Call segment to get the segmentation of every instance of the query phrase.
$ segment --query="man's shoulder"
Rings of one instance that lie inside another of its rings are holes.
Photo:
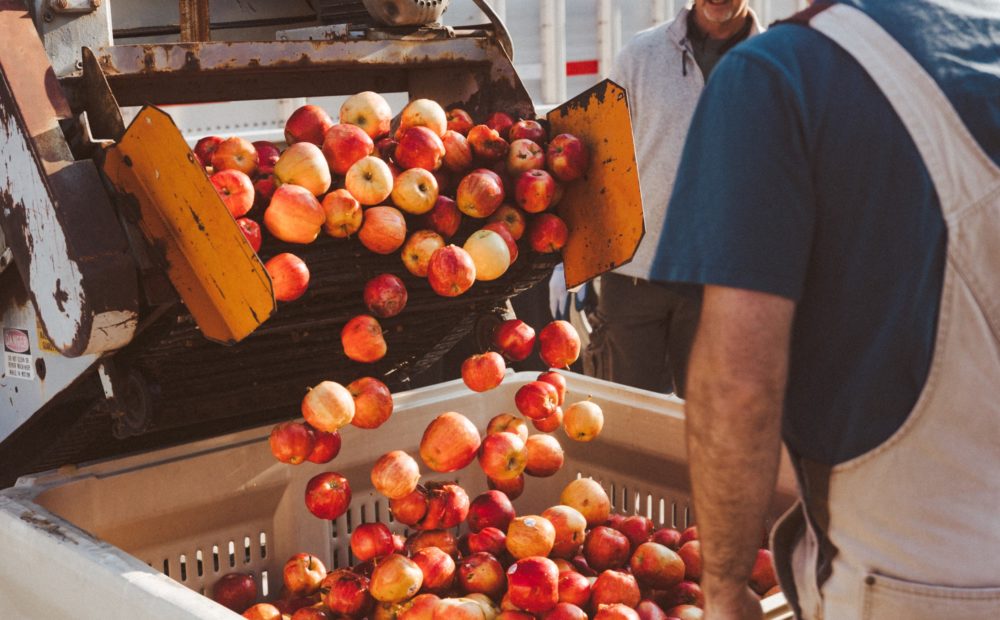
[[[671,42],[671,33],[676,31],[676,27],[682,27],[686,25],[682,22],[678,23],[679,16],[673,19],[635,33],[622,48],[621,52],[636,56],[648,53],[652,50],[666,48]]]

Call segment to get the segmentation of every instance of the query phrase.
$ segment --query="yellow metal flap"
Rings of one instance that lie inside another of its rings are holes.
[[[644,226],[639,181],[626,92],[622,87],[609,80],[605,80],[547,113],[552,136],[569,132],[584,141],[590,149],[590,167],[584,178],[568,184],[558,209],[570,232],[569,239],[562,251],[567,287],[573,287],[624,264],[631,260],[644,234]]]
[[[140,213],[139,224],[149,244],[165,261],[167,274],[203,333],[208,339],[229,344],[238,342],[251,333],[273,313],[275,305],[271,281],[263,265],[251,247],[168,114],[151,106],[142,109],[119,142],[105,151],[104,171],[118,191],[135,199]]]

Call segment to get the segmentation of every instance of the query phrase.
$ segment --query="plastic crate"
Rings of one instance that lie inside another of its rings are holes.
[[[292,554],[305,551],[319,556],[329,568],[350,565],[349,535],[355,525],[379,519],[396,531],[405,531],[401,524],[392,522],[387,500],[372,490],[368,474],[375,459],[391,449],[404,449],[415,456],[423,429],[432,418],[445,411],[461,411],[482,431],[495,414],[514,411],[513,395],[518,387],[536,378],[536,372],[509,374],[500,388],[477,395],[458,380],[397,394],[393,417],[378,430],[342,429],[343,446],[340,455],[329,464],[285,465],[274,460],[267,446],[271,425],[138,455],[22,478],[16,486],[0,493],[0,599],[8,618],[142,618],[146,619],[235,618],[229,611],[202,596],[221,575],[236,570],[255,573],[263,591],[274,595],[281,586],[281,567]],[[567,404],[590,397],[605,410],[605,429],[595,442],[577,443],[556,431],[567,456],[562,470],[550,478],[527,478],[524,494],[513,502],[519,514],[536,514],[557,502],[560,491],[573,478],[586,475],[602,482],[617,512],[648,515],[658,525],[687,526],[691,521],[681,402],[674,398],[568,373]],[[333,522],[313,518],[303,503],[304,487],[313,474],[329,470],[341,472],[352,483],[353,499],[349,512]],[[433,480],[457,480],[472,497],[485,490],[485,477],[474,463],[460,472],[424,476]],[[794,498],[794,482],[787,465],[781,473],[772,516],[777,516]],[[783,598],[778,594],[762,601],[768,618],[791,617]]]

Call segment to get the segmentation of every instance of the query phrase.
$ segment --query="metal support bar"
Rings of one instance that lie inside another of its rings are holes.
[[[192,41],[203,42],[210,40],[210,23],[209,4],[208,0],[179,0],[180,30],[180,41]]]

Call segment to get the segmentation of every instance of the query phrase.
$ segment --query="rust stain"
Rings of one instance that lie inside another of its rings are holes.
[[[30,511],[27,511],[19,516],[21,520],[30,525],[62,540],[69,543],[78,544],[78,542],[67,536],[62,527],[46,518],[41,517]]]

